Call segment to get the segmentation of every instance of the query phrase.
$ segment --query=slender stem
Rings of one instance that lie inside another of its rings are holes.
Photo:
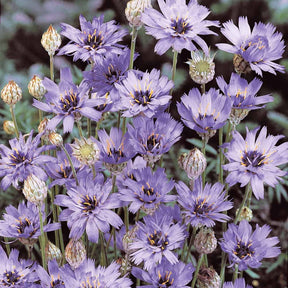
[[[129,212],[128,207],[124,207],[124,219],[126,230],[127,233],[129,229]]]
[[[58,187],[56,184],[51,191],[51,196],[52,210],[53,208],[52,212],[53,218],[54,223],[58,222],[58,217],[56,209],[56,205],[52,204],[54,203],[55,194],[54,196],[54,190],[56,190],[56,186],[58,189]],[[60,247],[59,235],[58,230],[55,230],[55,243],[57,247]]]
[[[124,116],[122,124],[122,130],[123,136],[125,134],[126,130],[126,119]]]
[[[176,73],[177,59],[178,53],[175,49],[173,52],[173,56],[172,71],[172,75],[171,79],[175,85],[175,77]],[[173,88],[171,88],[170,93],[171,96],[173,92]]]
[[[99,138],[98,137],[98,132],[101,124],[102,118],[97,122],[95,132],[95,139]]]
[[[235,281],[238,277],[238,265],[236,264],[234,269],[233,276],[233,282],[235,282]]]
[[[201,87],[201,91],[202,95],[205,94],[205,84],[202,84]]]
[[[204,262],[206,267],[208,267],[208,259],[207,254],[204,254]]]
[[[87,118],[87,137],[89,138],[91,135],[91,119],[89,118]]]
[[[41,253],[42,261],[42,265],[45,270],[47,270],[46,256],[45,253],[45,237],[43,225],[43,218],[41,209],[41,205],[39,205],[38,208],[39,208],[40,228],[41,233],[40,240]]]
[[[223,153],[223,149],[221,147],[223,144],[223,128],[220,128],[219,131],[219,182],[223,184],[223,167],[222,167],[224,163]]]
[[[131,39],[130,52],[130,56],[129,69],[133,69],[133,65],[134,59],[135,50],[137,35],[137,29],[134,25],[132,26]]]
[[[80,121],[76,121],[77,123],[77,125],[80,137],[83,138],[83,134],[81,126],[81,122]]]
[[[16,119],[14,112],[14,105],[10,105],[10,111],[12,118],[15,128],[15,131],[17,139],[19,139],[19,131]]]
[[[101,231],[99,234],[100,239],[101,251],[101,255],[100,262],[101,266],[105,266],[106,268],[107,264],[107,256],[105,246],[103,233]]]
[[[42,110],[39,109],[38,111],[39,115],[39,123],[41,123],[43,116],[43,114]]]
[[[53,82],[54,80],[54,62],[53,55],[50,55],[50,78]]]
[[[193,244],[197,229],[196,227],[193,227],[193,231],[190,239],[187,251],[186,257],[184,262],[187,263],[188,261],[188,260],[190,253],[191,248]]]
[[[6,246],[7,256],[11,255],[10,254],[10,250],[11,252],[10,247],[9,241],[7,237],[4,237],[5,245]]]
[[[120,125],[121,115],[121,111],[118,112],[117,123],[117,127],[119,130]]]
[[[221,286],[220,286],[221,288],[225,280],[225,271],[227,259],[227,254],[223,251],[222,250],[221,265],[221,270],[220,272]]]
[[[65,145],[61,145],[61,147],[65,153],[66,155],[72,170],[73,175],[76,182],[76,185],[79,186],[79,183],[77,177],[76,171],[72,162],[72,160],[68,152],[64,146]]]
[[[249,190],[249,191],[247,203],[247,207],[250,208],[251,201],[252,195],[252,189]]]
[[[198,277],[199,271],[204,258],[203,255],[204,254],[201,254],[197,264],[196,270],[193,276],[192,285],[191,283],[191,288],[194,288],[195,286],[196,281]]]
[[[202,148],[201,150],[204,156],[206,156],[206,149],[207,141],[204,136],[203,138],[202,136]],[[202,174],[202,183],[203,187],[204,187],[206,179],[206,169],[205,169]]]
[[[249,182],[246,186],[245,193],[244,197],[237,213],[234,221],[234,224],[238,224],[237,223],[241,214],[241,212],[247,200],[250,193],[250,184]]]

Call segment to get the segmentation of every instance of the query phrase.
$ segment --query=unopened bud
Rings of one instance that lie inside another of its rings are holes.
[[[144,11],[146,7],[147,8],[152,7],[151,2],[151,0],[130,0],[127,4],[127,6],[125,10],[125,14],[128,21],[129,21],[130,25],[137,26],[141,26],[142,24],[141,19],[141,15]]]
[[[194,245],[198,253],[203,254],[209,254],[213,252],[216,249],[217,245],[217,240],[215,236],[214,231],[210,228],[202,227],[198,233],[196,234],[194,242]]]
[[[238,109],[232,108],[231,111],[229,118],[230,123],[235,127],[247,116],[250,110],[248,109]]]
[[[213,80],[215,73],[215,63],[213,62],[215,55],[212,56],[212,58],[209,54],[208,56],[201,51],[197,50],[198,51],[192,51],[191,54],[191,60],[190,58],[188,62],[186,62],[189,66],[189,74],[192,80],[197,83],[200,84],[205,84]]]
[[[46,89],[42,83],[42,81],[38,76],[34,75],[32,79],[30,81],[28,85],[28,90],[30,94],[34,97],[39,100],[41,100],[44,95],[45,95],[46,91]]]
[[[22,91],[18,84],[12,80],[7,83],[1,91],[1,97],[4,102],[9,105],[13,105],[20,101],[22,97]]]
[[[15,127],[14,122],[9,120],[5,120],[3,124],[3,129],[5,132],[6,133],[10,135],[15,133]]]
[[[54,55],[56,50],[60,47],[61,43],[61,38],[59,33],[54,29],[52,25],[50,25],[46,32],[42,35],[41,43],[42,45],[49,55],[49,56],[53,56]]]
[[[63,256],[62,258],[62,255],[61,250],[55,245],[52,242],[48,241],[45,248],[45,253],[47,261],[49,261],[55,259],[59,265],[61,264]]]
[[[52,145],[61,146],[63,145],[63,139],[61,135],[55,132],[51,132],[48,137],[50,142]]]
[[[46,183],[33,174],[30,174],[24,182],[24,186],[23,191],[22,189],[24,195],[27,200],[37,205],[39,205],[44,201],[47,196],[47,193],[48,189]]]
[[[207,163],[206,159],[204,155],[198,148],[193,148],[195,149],[190,150],[188,154],[186,153],[182,154],[179,158],[178,161],[179,166],[186,172],[188,177],[193,180],[197,179],[204,171],[206,168]]]
[[[251,221],[253,217],[253,213],[251,209],[249,207],[245,206],[244,206],[241,211],[238,219],[239,221],[239,222],[243,220],[247,220],[249,222]],[[238,213],[239,209],[236,210],[236,216]]]
[[[90,137],[89,139],[81,138],[80,140],[75,138],[75,142],[71,145],[73,152],[72,151],[73,156],[77,159],[82,163],[90,166],[96,163],[99,159],[100,153],[100,149],[99,149],[97,144]]]
[[[239,74],[243,73],[244,74],[250,73],[251,72],[251,68],[249,63],[244,60],[242,56],[238,54],[234,54],[233,61],[234,68],[237,73]]]
[[[80,238],[79,240],[71,239],[67,245],[65,249],[65,258],[72,268],[73,269],[75,269],[80,266],[82,262],[86,259],[86,250],[82,240]]]
[[[220,288],[221,286],[221,281],[220,277],[215,270],[211,267],[201,267],[199,271],[198,278],[197,277],[196,287],[199,288]]]
[[[139,228],[139,226],[138,225],[134,225],[132,228],[127,231],[123,237],[122,241],[124,250],[128,255],[132,253],[133,252],[130,247],[131,242],[132,244],[136,236],[136,233]]]

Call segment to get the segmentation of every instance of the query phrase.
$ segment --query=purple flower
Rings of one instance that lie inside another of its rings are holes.
[[[43,84],[48,92],[45,95],[45,103],[39,101],[34,98],[33,106],[41,110],[56,114],[47,124],[47,129],[52,130],[63,120],[63,129],[64,133],[71,132],[74,126],[74,122],[80,120],[81,116],[84,116],[97,122],[101,117],[102,113],[92,107],[105,103],[103,99],[89,99],[88,94],[89,87],[84,83],[82,82],[78,88],[73,82],[71,72],[69,68],[62,68],[60,72],[60,82],[58,86],[54,82],[47,78],[43,79]]]
[[[197,1],[190,0],[187,6],[185,0],[165,0],[158,0],[158,2],[160,9],[163,14],[152,8],[146,8],[142,15],[141,20],[145,25],[146,32],[159,40],[154,49],[157,54],[162,55],[171,47],[179,53],[182,49],[186,49],[190,51],[197,49],[193,42],[199,45],[206,54],[208,54],[208,47],[204,40],[198,35],[209,35],[211,34],[218,35],[207,28],[210,26],[218,26],[218,21],[214,21],[204,20],[210,13],[206,7],[198,4]]]
[[[250,183],[254,194],[257,199],[264,199],[264,183],[265,183],[273,187],[281,180],[281,176],[286,175],[286,172],[277,167],[288,162],[288,142],[284,143],[278,146],[276,144],[278,140],[284,137],[280,135],[277,136],[267,135],[267,128],[263,127],[259,133],[259,134],[256,140],[256,135],[259,128],[249,131],[247,127],[246,131],[247,135],[245,141],[242,137],[239,132],[235,131],[234,130],[232,142],[226,144],[227,152],[225,155],[229,162],[229,163],[222,167],[230,172],[225,181],[231,186],[237,183],[241,183],[241,187],[245,186]]]
[[[129,245],[129,249],[135,252],[131,253],[132,261],[137,265],[144,262],[144,269],[150,270],[154,265],[161,262],[164,257],[172,264],[179,263],[176,254],[172,251],[182,246],[186,236],[185,231],[185,226],[178,223],[173,223],[173,217],[166,212],[165,209],[159,209],[151,216],[144,216],[144,223],[137,222],[138,228],[136,232],[136,236],[132,243]]]
[[[274,246],[279,243],[278,237],[267,237],[271,230],[269,226],[265,225],[261,227],[257,224],[254,232],[252,234],[252,227],[246,220],[242,220],[239,225],[231,224],[228,225],[228,230],[223,233],[223,238],[220,244],[221,247],[224,252],[228,253],[229,260],[232,266],[236,264],[239,266],[239,270],[242,271],[248,269],[248,267],[255,268],[260,267],[262,263],[260,261],[264,258],[270,258],[277,257],[281,252],[279,247]]]
[[[263,82],[257,78],[255,78],[248,84],[247,80],[246,80],[236,73],[232,73],[231,75],[229,84],[226,83],[223,77],[217,77],[216,79],[218,86],[224,94],[226,96],[230,97],[232,101],[232,109],[244,109],[251,110],[258,109],[264,107],[263,104],[273,101],[273,97],[269,95],[259,96],[257,98],[257,93],[261,87]]]
[[[147,272],[139,268],[135,267],[132,268],[132,272],[133,276],[149,284],[144,286],[136,286],[138,287],[153,288],[157,288],[161,287],[163,288],[167,287],[180,288],[190,288],[186,285],[192,280],[193,273],[195,270],[194,266],[190,263],[185,265],[182,261],[172,265],[168,260],[164,258],[160,264],[153,266],[153,268],[148,270]]]
[[[60,221],[66,221],[70,231],[69,237],[75,239],[79,239],[86,229],[86,231],[88,238],[91,242],[98,243],[99,231],[104,233],[110,231],[110,225],[119,228],[123,223],[120,217],[116,213],[112,211],[113,208],[117,208],[121,206],[121,202],[118,198],[117,194],[110,194],[112,187],[112,183],[111,179],[104,182],[104,178],[102,174],[97,174],[95,178],[90,174],[83,175],[84,173],[79,178],[79,186],[71,187],[68,188],[67,195],[57,195],[54,202],[56,205],[68,207],[62,211],[59,217]]]
[[[122,82],[122,84],[115,83],[115,87],[119,91],[121,99],[121,109],[125,110],[122,115],[125,117],[132,117],[136,116],[141,113],[150,118],[157,114],[157,113],[162,112],[167,108],[168,103],[171,98],[169,94],[170,89],[174,86],[173,82],[165,76],[160,76],[160,70],[153,69],[150,73],[146,72],[142,72],[131,70],[128,71],[127,76]]]
[[[63,23],[61,25],[62,30],[61,34],[69,39],[71,41],[59,50],[58,55],[73,55],[73,61],[77,61],[79,58],[83,61],[88,61],[97,62],[99,58],[104,57],[106,53],[116,53],[121,54],[122,49],[122,45],[117,44],[127,33],[127,31],[123,29],[119,29],[120,27],[114,23],[116,21],[111,21],[104,23],[104,14],[99,17],[94,17],[91,23],[88,21],[80,14],[79,19],[81,30],[75,28],[70,25]]]
[[[252,286],[248,285],[246,287],[245,279],[243,278],[238,278],[240,279],[236,279],[234,283],[232,282],[226,282],[223,284],[223,288],[252,288]]]
[[[155,121],[147,117],[138,117],[133,119],[133,126],[128,125],[128,132],[130,143],[138,153],[142,155],[144,159],[152,163],[157,161],[165,153],[169,151],[173,144],[179,140],[183,129],[183,125],[171,118],[170,113],[161,113]]]
[[[185,219],[187,223],[190,223],[193,227],[204,226],[211,227],[215,225],[215,221],[226,222],[231,218],[225,214],[220,212],[226,211],[232,208],[233,206],[232,202],[228,201],[225,195],[225,191],[223,191],[224,185],[218,182],[211,186],[211,184],[206,184],[203,190],[202,185],[202,180],[200,176],[195,182],[195,186],[192,192],[182,181],[175,185],[179,196],[178,198],[178,202],[183,208],[183,214]]]
[[[128,178],[123,182],[123,186],[126,186],[126,189],[119,189],[119,197],[121,201],[127,202],[131,202],[129,209],[134,214],[141,209],[148,212],[155,211],[160,204],[170,202],[176,200],[176,196],[167,194],[173,189],[174,185],[174,180],[168,180],[163,168],[158,168],[154,173],[150,166],[142,169],[133,170],[133,179]]]
[[[27,177],[31,174],[37,175],[38,178],[44,181],[46,181],[48,177],[47,176],[43,169],[46,162],[56,160],[52,157],[40,154],[44,151],[55,148],[55,146],[48,145],[37,148],[41,140],[41,134],[38,134],[32,141],[33,131],[32,129],[25,143],[25,137],[20,133],[19,139],[14,138],[9,141],[11,149],[7,148],[4,144],[0,144],[0,177],[4,177],[1,182],[1,186],[5,191],[11,184],[17,189],[19,189],[21,185]]]
[[[262,77],[262,71],[266,71],[274,74],[278,71],[284,74],[284,66],[274,63],[273,61],[281,58],[285,48],[281,33],[275,32],[276,28],[271,23],[265,24],[261,22],[255,23],[251,32],[247,17],[239,17],[238,22],[239,29],[231,20],[223,24],[224,28],[221,29],[222,34],[234,45],[221,43],[216,45],[218,48],[227,52],[239,55],[251,66],[249,67]]]
[[[113,262],[107,267],[97,266],[99,267],[95,268],[95,262],[91,259],[87,259],[77,268],[75,270],[75,280],[70,282],[68,288],[90,287],[94,287],[117,288],[130,288],[132,284],[131,280],[125,276],[121,278],[121,272],[119,271],[120,265]]]
[[[24,244],[31,244],[35,243],[40,235],[41,235],[40,226],[39,210],[37,206],[29,201],[26,205],[24,201],[18,205],[18,210],[10,204],[6,209],[6,213],[2,215],[4,220],[0,220],[0,235],[4,237],[9,237],[16,238]],[[60,229],[60,223],[51,223],[51,225],[48,221],[48,224],[44,225],[44,232],[48,232]],[[42,207],[43,222],[45,219],[44,204]]]
[[[31,260],[24,260],[22,259],[18,260],[19,255],[19,251],[13,248],[8,258],[6,254],[0,245],[0,257],[1,261],[0,270],[0,282],[1,287],[22,288],[30,288],[39,287],[34,284],[38,279],[37,275],[35,272],[35,266]]]

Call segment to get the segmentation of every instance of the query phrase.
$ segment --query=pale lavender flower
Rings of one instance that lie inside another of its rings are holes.
[[[266,225],[261,227],[257,224],[254,232],[252,232],[252,227],[247,220],[242,220],[239,225],[231,224],[228,225],[228,230],[223,233],[223,238],[220,243],[222,250],[228,254],[229,260],[232,266],[236,264],[238,265],[240,271],[246,270],[249,267],[253,268],[257,268],[261,266],[261,260],[264,258],[270,258],[277,257],[281,252],[279,247],[274,246],[279,243],[278,237],[271,237],[267,238],[271,230],[270,226]]]
[[[271,23],[265,24],[261,22],[255,23],[251,32],[247,17],[239,17],[238,22],[238,28],[231,20],[224,23],[221,32],[233,45],[224,43],[216,44],[218,48],[227,52],[239,55],[251,66],[249,67],[262,77],[262,71],[266,71],[275,74],[277,70],[283,74],[285,70],[284,66],[272,62],[281,58],[285,47],[282,38],[282,33],[276,32],[276,28]]]
[[[92,22],[87,21],[85,17],[81,15],[79,17],[80,26],[81,30],[75,28],[68,24],[61,23],[61,27],[62,29],[61,34],[69,39],[71,41],[59,50],[58,55],[73,55],[73,61],[77,61],[79,58],[83,61],[90,61],[97,62],[99,58],[104,57],[106,53],[116,53],[121,54],[122,48],[123,46],[117,43],[127,34],[127,31],[123,29],[119,29],[120,25],[116,25],[114,20],[108,22],[104,22],[104,14],[99,17],[94,17]]]
[[[252,288],[252,286],[248,285],[246,285],[245,280],[244,278],[239,278],[234,281],[234,283],[232,282],[226,282],[223,284],[223,288]]]
[[[279,135],[277,136],[267,135],[267,127],[263,127],[260,131],[258,136],[256,139],[256,135],[260,128],[257,128],[251,131],[246,128],[246,136],[245,140],[238,131],[234,131],[232,141],[224,145],[227,150],[225,155],[229,162],[229,163],[222,167],[230,172],[225,181],[231,186],[237,183],[241,183],[241,187],[251,184],[252,191],[257,199],[264,199],[264,182],[270,186],[274,187],[282,177],[286,175],[287,173],[281,170],[278,166],[288,162],[288,143],[286,142],[278,146],[275,144],[285,136]]]
[[[218,26],[218,21],[214,21],[204,20],[210,13],[206,7],[198,4],[197,1],[191,0],[186,5],[186,0],[157,0],[162,14],[153,8],[146,8],[142,14],[141,21],[144,23],[147,34],[151,35],[159,40],[154,49],[157,54],[162,55],[171,47],[178,52],[181,52],[183,48],[191,51],[197,49],[194,43],[200,46],[205,53],[208,54],[208,47],[204,40],[198,35],[218,35],[210,30],[209,31],[209,26]]]

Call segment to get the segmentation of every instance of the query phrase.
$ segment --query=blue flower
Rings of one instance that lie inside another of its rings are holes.
[[[223,288],[252,288],[252,286],[248,285],[246,285],[245,280],[244,278],[238,278],[240,279],[236,279],[234,283],[232,282],[226,282],[223,284]]]
[[[197,49],[194,43],[198,44],[207,55],[208,53],[208,47],[204,40],[198,35],[209,35],[211,34],[218,35],[207,28],[210,26],[218,26],[218,21],[214,21],[204,20],[210,13],[206,7],[198,4],[197,1],[190,0],[187,6],[186,0],[163,0],[158,0],[158,2],[160,9],[163,14],[152,8],[146,8],[142,14],[141,21],[144,23],[147,34],[151,35],[159,40],[154,49],[157,54],[162,55],[171,47],[179,53],[182,49],[186,49],[190,51]]]
[[[274,74],[278,71],[284,73],[285,67],[275,63],[274,61],[281,58],[285,48],[281,33],[275,32],[276,28],[271,23],[265,24],[261,22],[255,23],[251,32],[247,17],[239,17],[238,22],[239,29],[231,20],[223,24],[224,28],[220,28],[222,33],[233,45],[223,43],[215,45],[222,50],[227,52],[239,55],[243,58],[245,62],[249,63],[251,69],[255,71],[258,74],[262,76],[262,71],[266,71]]]
[[[117,43],[127,34],[127,31],[123,29],[119,29],[119,25],[115,25],[115,21],[111,21],[104,23],[104,14],[99,17],[94,17],[91,23],[88,21],[80,14],[79,19],[81,30],[75,28],[68,24],[62,23],[60,24],[62,29],[61,34],[69,39],[71,41],[59,50],[58,55],[73,55],[73,61],[77,61],[79,59],[86,61],[97,62],[100,58],[104,57],[106,53],[116,53],[121,54],[122,48],[123,46]]]

